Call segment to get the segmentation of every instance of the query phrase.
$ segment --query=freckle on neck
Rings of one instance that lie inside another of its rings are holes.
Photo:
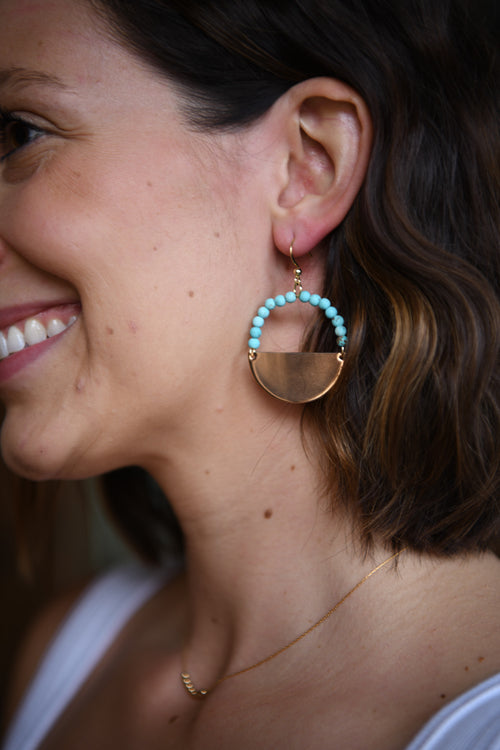
[[[265,519],[269,519],[273,516],[273,512],[272,509],[266,509],[266,511],[264,513],[264,517]]]

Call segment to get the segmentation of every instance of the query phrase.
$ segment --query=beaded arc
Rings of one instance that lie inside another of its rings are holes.
[[[337,343],[341,349],[345,349],[347,342],[347,330],[345,326],[343,317],[339,315],[337,310],[331,303],[329,299],[323,298],[319,295],[302,289],[298,297],[294,291],[290,291],[283,295],[279,295],[274,298],[270,298],[266,300],[263,306],[258,309],[257,314],[253,319],[248,344],[250,350],[258,350],[260,346],[260,338],[262,334],[262,328],[271,311],[277,307],[283,307],[288,303],[294,303],[297,299],[304,303],[308,303],[312,306],[323,310],[326,318],[330,319],[337,335]]]

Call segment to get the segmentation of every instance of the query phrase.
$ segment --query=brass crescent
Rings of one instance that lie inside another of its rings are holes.
[[[259,385],[276,398],[287,402],[299,404],[310,402],[319,398],[329,391],[339,377],[343,364],[341,353],[317,352],[296,352],[292,353],[274,352],[260,352],[254,351],[249,357],[249,362],[252,373]]]

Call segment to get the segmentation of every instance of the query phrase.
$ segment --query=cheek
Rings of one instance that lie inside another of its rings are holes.
[[[178,178],[172,173],[167,180],[157,165],[141,162],[135,170],[113,159],[99,163],[99,169],[92,169],[90,164],[80,164],[70,157],[53,164],[47,164],[25,182],[11,188],[2,208],[2,234],[7,243],[33,265],[48,272],[74,282],[98,264],[105,267],[107,262],[117,270],[123,262],[143,266],[157,260],[156,253],[184,240],[192,245],[189,235],[200,239],[206,235],[213,195],[210,185],[189,180],[185,170]]]
[[[54,169],[41,167],[32,177],[17,185],[11,185],[6,191],[6,196],[2,203],[1,230],[3,238],[14,251],[34,266],[44,271],[66,278],[65,269],[70,269],[73,262],[78,264],[78,240],[84,222],[89,227],[93,226],[91,219],[93,209],[84,207],[89,205],[89,191],[76,190],[75,186],[81,182],[78,171]]]

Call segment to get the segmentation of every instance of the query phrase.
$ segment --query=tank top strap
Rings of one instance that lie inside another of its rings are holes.
[[[129,565],[113,569],[99,577],[88,586],[61,625],[45,653],[7,732],[2,750],[36,750],[123,628],[136,612],[163,586],[179,571],[179,565],[173,562],[170,566],[159,569],[150,569],[136,565]]]

